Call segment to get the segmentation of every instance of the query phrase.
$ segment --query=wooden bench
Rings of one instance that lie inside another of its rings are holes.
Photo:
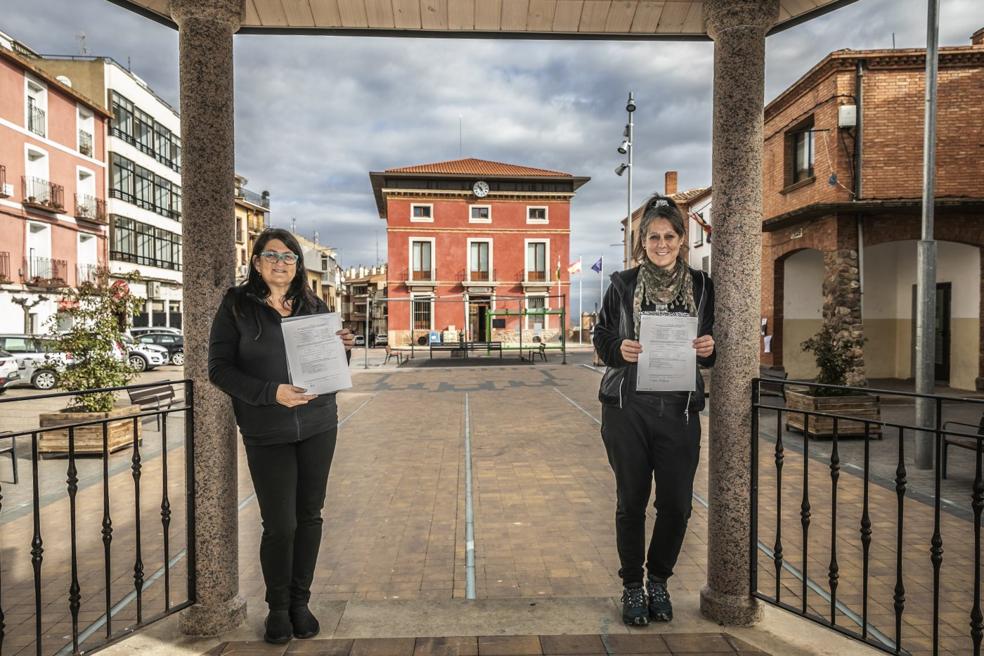
[[[462,357],[467,358],[469,352],[485,351],[490,354],[493,351],[498,351],[500,360],[502,357],[502,342],[497,341],[487,342],[468,342],[461,341],[457,342],[450,342],[430,345],[430,359],[435,351],[451,351],[451,357]]]
[[[970,450],[976,451],[979,439],[965,435],[955,435],[944,432],[943,437],[943,446],[941,468],[941,475],[943,479],[947,478],[947,455],[948,447],[952,445]],[[947,421],[942,424],[942,430],[947,431],[951,425],[960,428],[977,429],[977,435],[984,436],[984,412],[982,414],[978,425],[956,421]],[[971,431],[960,431],[966,433]]]
[[[13,475],[13,484],[17,484],[19,480],[16,456],[16,437],[11,436],[7,437],[11,433],[8,431],[0,435],[0,440],[10,440],[9,445],[0,446],[0,455],[8,454],[11,459],[11,464]]]
[[[475,351],[481,351],[483,350],[490,354],[493,351],[498,351],[500,360],[502,357],[502,341],[489,341],[487,342],[467,342],[465,343],[468,350]]]
[[[142,412],[150,410],[160,411],[169,409],[174,405],[175,395],[173,387],[169,384],[127,390],[131,404],[138,405]],[[161,427],[161,413],[155,416],[158,432]],[[144,422],[149,421],[152,417],[145,417]]]

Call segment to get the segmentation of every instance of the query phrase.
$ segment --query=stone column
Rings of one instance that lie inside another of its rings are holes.
[[[179,26],[180,104],[183,154],[182,185],[184,327],[187,353],[185,372],[195,385],[194,460],[195,499],[196,603],[181,615],[182,632],[193,635],[216,635],[238,626],[246,617],[246,601],[238,595],[237,435],[229,398],[208,381],[207,363],[208,335],[213,316],[225,291],[234,284],[236,257],[233,229],[234,194],[233,34],[239,27],[244,7],[243,0],[170,0],[171,15]]]
[[[824,253],[824,278],[822,287],[823,299],[823,316],[825,323],[831,326],[837,340],[860,339],[864,336],[861,312],[861,294],[858,251],[853,249],[841,248]],[[852,386],[866,386],[863,347],[857,347],[852,354],[855,359],[855,364],[846,376],[846,384]]]
[[[714,279],[716,295],[715,339],[718,349],[710,411],[709,514],[707,568],[707,584],[701,593],[701,610],[709,618],[723,624],[754,624],[761,616],[760,606],[750,595],[750,380],[758,374],[760,317],[763,128],[765,34],[778,18],[780,0],[707,0],[704,5],[708,34],[715,40],[712,171],[714,198]]]

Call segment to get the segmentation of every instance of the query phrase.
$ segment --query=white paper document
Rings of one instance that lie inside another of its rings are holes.
[[[642,391],[696,391],[696,351],[692,343],[697,338],[698,322],[697,317],[674,315],[646,314],[641,315],[639,342],[643,345],[637,368],[637,390]]]
[[[306,394],[325,394],[353,387],[343,342],[336,332],[342,329],[339,313],[323,313],[283,319],[281,324],[286,351],[291,384],[305,389]]]

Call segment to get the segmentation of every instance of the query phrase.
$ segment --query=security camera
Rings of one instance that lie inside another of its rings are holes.
[[[628,101],[625,109],[629,112],[634,112],[636,109],[636,105],[634,101],[633,95],[630,93]]]
[[[620,154],[626,154],[631,144],[626,138],[617,149]]]
[[[622,176],[626,169],[628,169],[628,164],[624,163],[622,163],[617,167],[615,168],[615,172],[617,176]]]

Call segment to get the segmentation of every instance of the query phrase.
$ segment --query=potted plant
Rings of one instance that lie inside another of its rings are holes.
[[[825,323],[822,329],[815,335],[801,344],[802,350],[813,353],[819,371],[816,382],[820,384],[846,386],[848,375],[859,363],[865,338],[836,334],[831,326]],[[798,390],[786,390],[786,409],[817,412],[880,421],[879,397],[854,389],[806,388]],[[834,435],[834,419],[830,417],[809,416],[808,432],[811,437],[825,437]],[[864,436],[865,424],[860,421],[837,420],[837,436]],[[786,428],[803,431],[807,424],[805,415],[791,411],[787,415]],[[872,424],[869,429],[869,436],[881,437],[880,426]]]
[[[91,281],[85,281],[76,289],[68,289],[59,304],[60,316],[51,321],[50,331],[59,352],[72,354],[71,363],[59,377],[59,383],[65,390],[81,392],[94,389],[123,386],[131,380],[134,373],[120,345],[128,319],[138,308],[142,300],[132,295],[128,283],[132,278],[110,282],[107,269],[98,269]],[[41,427],[57,426],[138,413],[140,407],[131,405],[118,406],[114,392],[78,394],[69,406],[58,412],[41,414],[39,418]],[[108,447],[111,452],[130,445],[139,437],[141,422],[129,418],[108,422]],[[101,423],[74,429],[75,453],[103,453],[103,429]],[[40,433],[39,453],[68,453],[68,429]],[[58,332],[58,325],[70,323],[68,332]]]

